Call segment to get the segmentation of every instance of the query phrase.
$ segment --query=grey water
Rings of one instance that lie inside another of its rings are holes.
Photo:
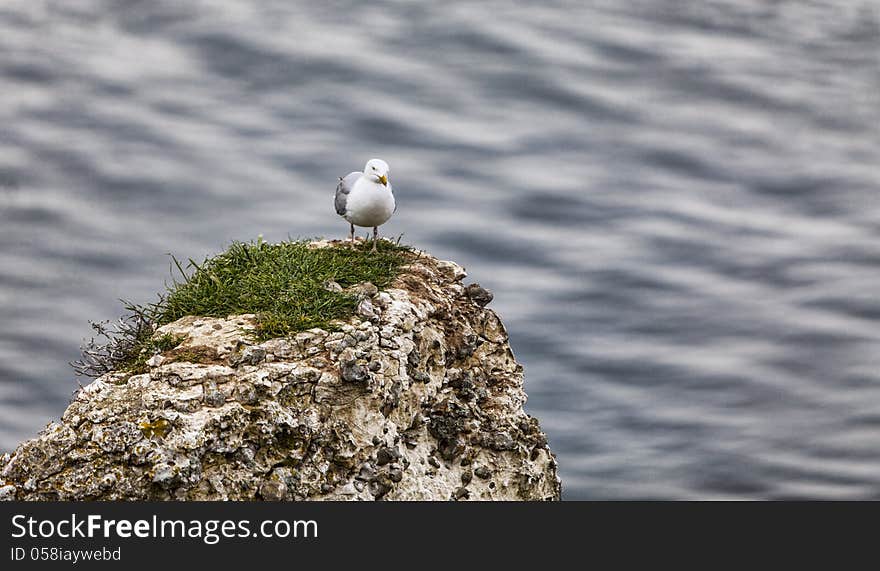
[[[0,450],[10,450],[61,414],[78,382],[69,366],[94,321],[119,316],[121,299],[152,302],[170,275],[170,256],[200,259],[239,239],[345,235],[348,226],[335,215],[331,198],[337,178],[377,156],[390,162],[399,211],[382,232],[466,266],[472,279],[491,289],[526,373],[527,410],[539,418],[559,459],[565,499],[880,499],[880,6],[874,1],[776,0],[417,3],[403,1],[295,3],[282,1],[4,0],[0,5]]]

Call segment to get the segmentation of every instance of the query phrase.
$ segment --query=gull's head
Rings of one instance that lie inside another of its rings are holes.
[[[387,163],[380,159],[371,159],[366,164],[364,170],[364,175],[373,182],[381,183],[382,185],[387,186],[390,175],[390,169]]]

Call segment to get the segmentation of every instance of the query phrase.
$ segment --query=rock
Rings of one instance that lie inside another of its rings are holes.
[[[257,365],[267,359],[267,351],[264,347],[249,345],[243,348],[240,352],[230,357],[230,365],[236,367],[242,365]]]
[[[375,309],[373,305],[369,299],[362,299],[359,303],[357,307],[357,313],[361,316],[368,319],[372,320],[376,318],[377,316]]]
[[[342,286],[337,282],[328,280],[322,284],[325,290],[332,292],[342,292],[343,290]]]
[[[285,483],[281,481],[268,481],[263,483],[260,489],[261,498],[267,501],[279,501],[284,499],[287,493],[287,487]]]
[[[380,466],[391,463],[395,460],[401,456],[396,450],[389,448],[382,448],[377,452],[376,461],[377,465]]]
[[[352,292],[363,298],[369,298],[374,296],[378,293],[378,289],[373,283],[369,282],[364,282],[351,287],[350,289]]]
[[[357,364],[349,364],[342,367],[342,380],[352,383],[358,383],[363,382],[369,379],[369,374],[367,370],[364,366]]]
[[[360,283],[361,301],[370,301],[373,316],[356,315],[333,332],[314,329],[256,344],[250,335],[257,323],[254,314],[221,318],[186,317],[157,329],[157,335],[172,334],[183,339],[169,359],[153,359],[142,374],[111,372],[79,390],[60,419],[7,455],[0,455],[0,499],[13,500],[543,500],[560,498],[557,464],[537,421],[524,413],[523,373],[508,344],[506,330],[498,317],[485,306],[492,294],[475,284],[463,287],[464,268],[422,253],[381,293]],[[202,356],[197,362],[186,361],[188,355]],[[313,247],[333,247],[332,243],[320,242]]]
[[[494,294],[489,290],[482,287],[478,283],[474,283],[469,285],[465,288],[465,292],[472,301],[481,307],[484,307],[490,303],[494,298]]]
[[[239,346],[252,344],[245,336],[256,328],[256,314],[244,314],[227,318],[200,317],[188,316],[158,328],[156,336],[168,335],[185,339],[175,349],[181,353],[203,351],[208,347],[219,358],[226,358]]]
[[[208,381],[203,386],[203,400],[206,405],[212,407],[221,407],[225,402],[226,396],[218,387],[215,381]]]
[[[467,273],[463,267],[454,262],[438,260],[434,264],[435,268],[443,277],[443,278],[452,283],[457,283],[467,276]]]

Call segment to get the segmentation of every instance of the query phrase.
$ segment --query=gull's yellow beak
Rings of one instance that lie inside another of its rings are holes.
[[[383,175],[380,175],[378,178],[381,183],[385,186],[387,186],[388,182],[387,176]]]

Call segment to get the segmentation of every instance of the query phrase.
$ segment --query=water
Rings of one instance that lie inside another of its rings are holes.
[[[118,316],[118,298],[151,302],[169,274],[168,252],[195,259],[222,249],[232,239],[346,234],[347,227],[333,212],[331,196],[337,178],[377,155],[390,162],[400,210],[384,232],[467,266],[473,279],[492,289],[525,371],[530,412],[539,417],[558,456],[566,498],[880,498],[880,205],[880,7],[872,1],[555,2],[525,9],[505,2],[464,4],[389,2],[291,7],[288,2],[57,1],[7,0],[0,7],[0,449],[10,449],[60,415],[77,383],[68,366],[93,320]]]

